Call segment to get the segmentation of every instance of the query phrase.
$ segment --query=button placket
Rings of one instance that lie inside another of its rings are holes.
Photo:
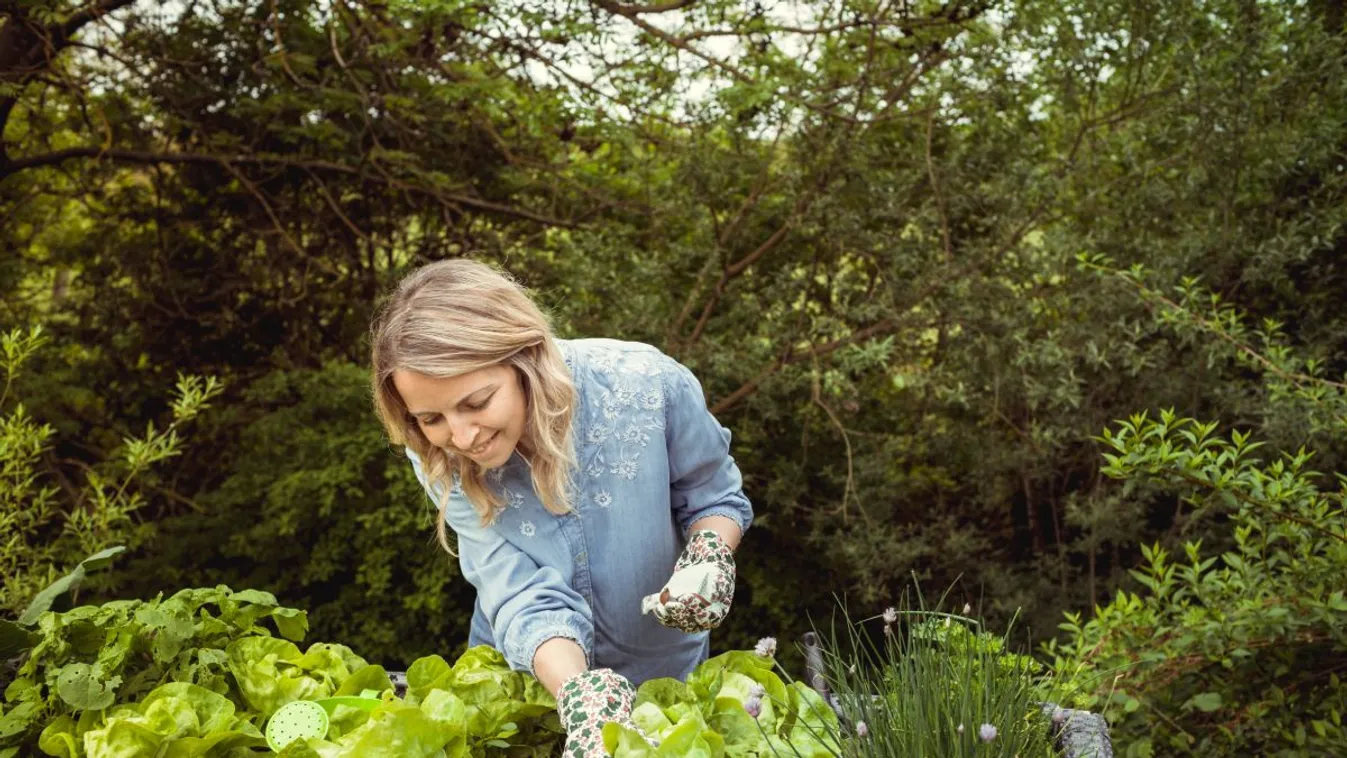
[[[561,531],[569,548],[574,566],[574,588],[583,595],[592,606],[594,601],[590,567],[583,529],[580,518],[575,513],[562,518]]]

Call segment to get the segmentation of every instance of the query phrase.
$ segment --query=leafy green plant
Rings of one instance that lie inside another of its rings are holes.
[[[14,329],[0,336],[0,368],[4,373],[4,386],[0,393],[0,499],[0,573],[6,579],[0,586],[0,613],[7,612],[30,624],[63,593],[77,594],[90,557],[117,544],[137,544],[153,526],[141,523],[136,516],[146,500],[134,483],[148,468],[182,453],[181,428],[199,414],[223,390],[216,378],[179,375],[171,408],[172,420],[163,430],[150,423],[142,435],[124,438],[122,448],[110,459],[86,470],[86,486],[75,492],[48,483],[42,457],[54,432],[49,425],[37,423],[20,401],[9,407],[10,395],[25,363],[46,344],[46,338],[40,326],[28,330]],[[23,610],[46,587],[51,594],[29,612]],[[73,564],[77,566],[62,579],[62,571]]]
[[[1131,573],[1144,592],[1120,591],[1087,621],[1071,612],[1061,627],[1066,637],[1043,646],[1059,675],[1083,682],[1077,703],[1106,712],[1128,755],[1333,755],[1347,753],[1347,691],[1341,679],[1347,668],[1347,604],[1342,577],[1347,576],[1347,477],[1338,472],[1334,490],[1322,486],[1323,475],[1309,467],[1315,453],[1303,447],[1265,458],[1249,430],[1218,434],[1219,423],[1183,418],[1168,408],[1155,417],[1142,412],[1105,430],[1099,440],[1106,448],[1103,474],[1122,481],[1124,494],[1144,486],[1174,493],[1184,513],[1175,516],[1174,540],[1200,524],[1220,539],[1214,552],[1200,539],[1182,539],[1183,561],[1172,561],[1173,547],[1157,542],[1143,547],[1144,565]],[[1143,268],[1119,272],[1097,257],[1083,263],[1128,282],[1158,308],[1158,318],[1189,336],[1214,337],[1206,347],[1210,361],[1231,360],[1264,376],[1268,401],[1288,415],[1300,417],[1305,436],[1347,430],[1347,383],[1327,380],[1320,364],[1291,349],[1275,322],[1247,329],[1244,314],[1187,279],[1172,299],[1147,286]]]
[[[239,756],[270,753],[261,728],[286,703],[358,694],[373,689],[384,701],[371,711],[337,706],[327,735],[288,745],[280,754],[294,758],[474,756],[480,758],[557,755],[564,739],[553,698],[533,676],[512,670],[498,651],[485,646],[471,648],[451,665],[438,655],[417,659],[408,670],[406,696],[395,698],[389,674],[342,644],[319,642],[302,649],[296,644],[308,633],[308,613],[279,605],[270,593],[219,587],[187,590],[146,601],[121,600],[39,615],[37,641],[5,692],[0,712],[0,758],[41,753],[64,758],[107,758],[130,755]]]
[[[143,701],[153,689],[171,682],[191,683],[218,694],[240,693],[234,699],[243,698],[239,675],[247,670],[239,664],[236,642],[252,637],[270,638],[271,630],[262,624],[269,618],[276,631],[290,639],[300,640],[308,630],[305,612],[279,606],[269,593],[248,590],[238,592],[222,587],[184,590],[164,599],[115,601],[96,606],[80,606],[64,612],[47,611],[39,615],[33,635],[35,642],[4,691],[3,711],[0,715],[0,757],[7,758],[39,739],[48,744],[65,743],[64,733],[73,741],[95,726],[104,708]],[[291,661],[289,679],[303,678],[318,665],[300,666]]]
[[[1141,414],[1104,433],[1110,477],[1164,482],[1181,493],[1198,518],[1216,509],[1228,518],[1234,544],[1217,555],[1204,554],[1201,540],[1184,542],[1185,562],[1174,563],[1159,542],[1143,549],[1147,564],[1132,574],[1148,590],[1143,594],[1122,591],[1087,622],[1078,614],[1067,614],[1064,642],[1050,641],[1045,649],[1062,677],[1090,674],[1099,683],[1079,699],[1083,707],[1102,709],[1130,743],[1129,755],[1173,754],[1242,755],[1255,748],[1266,755],[1297,754],[1307,749],[1332,754],[1347,750],[1347,731],[1341,722],[1347,698],[1339,673],[1347,669],[1347,603],[1341,578],[1347,574],[1347,518],[1342,507],[1345,490],[1320,491],[1305,451],[1266,463],[1251,454],[1258,447],[1246,434],[1214,435],[1216,424],[1204,424],[1164,411],[1157,420]]]
[[[707,660],[690,673],[685,683],[668,677],[647,681],[638,688],[631,719],[643,733],[659,743],[653,748],[640,733],[615,723],[604,726],[605,747],[617,758],[673,758],[678,755],[717,758],[721,756],[796,756],[800,758],[829,758],[838,754],[840,735],[838,719],[819,694],[801,682],[784,680],[776,671],[775,642],[764,640],[754,651],[730,651]]]

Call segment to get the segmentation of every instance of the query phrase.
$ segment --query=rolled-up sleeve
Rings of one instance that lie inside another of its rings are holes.
[[[671,506],[680,529],[686,538],[692,524],[699,519],[715,515],[728,517],[738,525],[742,534],[747,531],[753,519],[752,505],[742,490],[742,475],[730,452],[731,431],[719,423],[707,407],[701,384],[688,368],[670,359],[674,367],[665,379],[666,411],[666,432],[671,490]]]
[[[450,488],[445,524],[457,534],[457,550],[462,573],[477,591],[479,605],[490,625],[498,648],[513,669],[533,673],[533,659],[539,646],[549,639],[559,637],[571,639],[581,647],[588,662],[593,663],[594,633],[591,609],[583,597],[566,583],[557,569],[540,565],[530,556],[507,540],[494,528],[482,527],[470,502],[458,487]],[[411,450],[407,451],[417,477],[435,505],[439,506],[442,485],[429,485],[420,460]]]

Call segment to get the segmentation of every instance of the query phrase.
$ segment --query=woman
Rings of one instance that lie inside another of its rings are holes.
[[[461,571],[478,592],[468,644],[489,644],[501,651],[514,669],[532,672],[555,697],[567,733],[566,756],[604,756],[600,729],[607,720],[628,724],[634,686],[654,677],[683,678],[709,654],[709,631],[723,621],[732,601],[735,577],[733,553],[753,517],[738,468],[729,452],[730,433],[708,412],[699,382],[686,367],[649,345],[605,339],[562,340],[554,336],[548,319],[518,283],[483,263],[458,259],[428,264],[404,278],[371,328],[374,405],[392,443],[403,446],[416,475],[438,507],[437,537],[452,554],[445,528],[455,531]]]

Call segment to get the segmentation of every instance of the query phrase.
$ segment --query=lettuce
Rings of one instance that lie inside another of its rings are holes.
[[[365,668],[368,664],[343,644],[315,643],[303,654],[293,642],[269,637],[247,637],[231,642],[226,649],[228,665],[242,695],[250,707],[268,718],[282,705],[295,700],[315,700],[333,695],[356,670]],[[386,673],[383,686],[388,687]]]
[[[840,752],[838,718],[817,693],[797,681],[788,685],[774,672],[774,660],[748,651],[732,651],[707,660],[689,675],[685,684],[669,677],[647,681],[638,688],[631,719],[643,733],[659,742],[657,747],[650,746],[636,731],[617,724],[605,725],[604,736],[606,748],[617,758],[652,758],[681,755],[711,758],[757,758],[767,756],[789,756],[793,758],[832,758]],[[756,719],[747,712],[745,704],[759,686],[762,691],[760,712]]]
[[[230,751],[242,748],[265,747],[266,742],[261,732],[249,721],[236,715],[234,703],[225,697],[193,684],[174,682],[157,687],[141,703],[113,707],[105,716],[101,726],[83,732],[81,741],[84,754],[90,758],[128,758],[151,755],[167,758],[200,758],[209,755],[227,755]],[[75,727],[71,732],[43,731],[43,750],[56,755],[74,755],[73,752],[55,752],[46,748],[59,746],[68,751],[75,746],[72,734],[79,728],[66,716],[62,727]]]
[[[440,690],[452,692],[465,703],[469,745],[473,756],[511,755],[535,755],[543,758],[552,754],[553,748],[564,741],[564,732],[555,711],[555,700],[535,677],[511,669],[500,652],[489,646],[470,647],[451,667],[441,656],[429,656],[414,661],[407,671],[407,702],[416,703]]]
[[[313,738],[302,744],[297,741],[278,754],[283,758],[464,758],[468,756],[466,707],[461,699],[443,689],[428,692],[418,706],[391,697],[371,712],[364,723],[350,732],[332,740]]]

